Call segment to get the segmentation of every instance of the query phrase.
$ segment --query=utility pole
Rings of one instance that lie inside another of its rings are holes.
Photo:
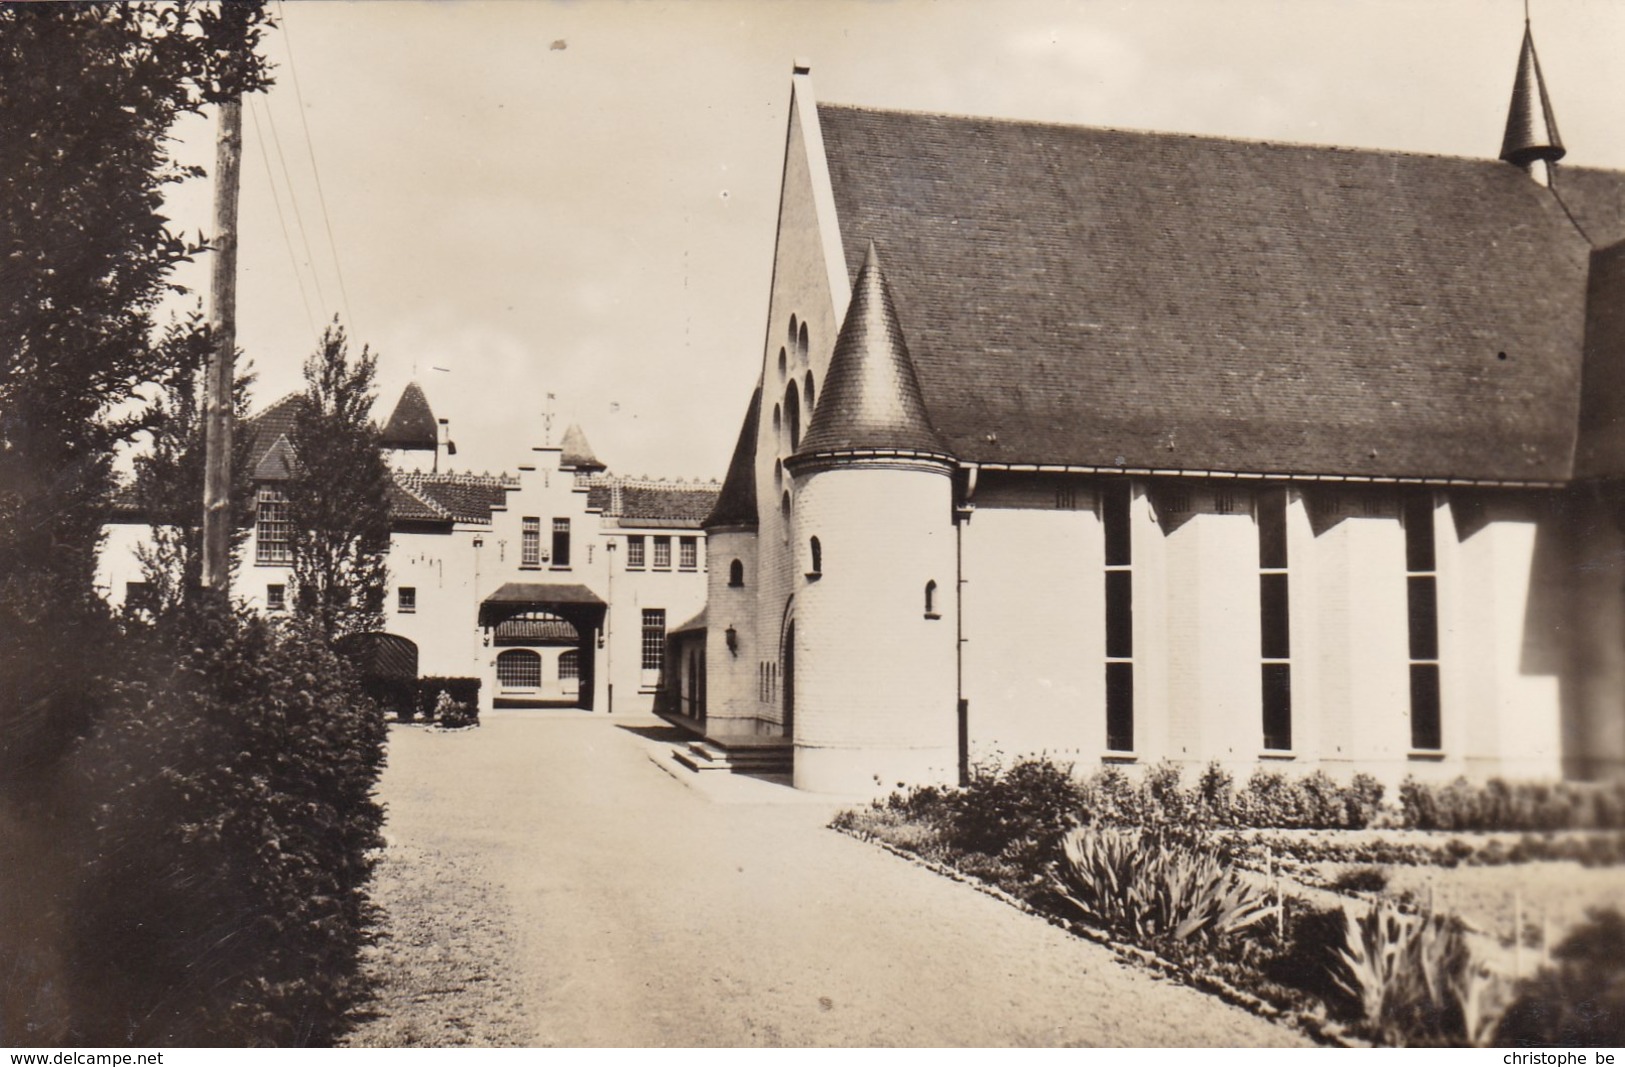
[[[214,207],[214,245],[208,326],[213,347],[205,380],[205,462],[202,567],[202,586],[223,595],[229,593],[232,513],[230,497],[232,479],[236,300],[237,226],[242,142],[241,123],[242,96],[239,89],[219,104]]]

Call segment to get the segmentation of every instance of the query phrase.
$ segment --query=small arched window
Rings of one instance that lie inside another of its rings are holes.
[[[730,564],[728,586],[737,588],[744,586],[744,570],[742,562],[735,558]]]
[[[801,430],[799,391],[795,382],[791,381],[788,387],[784,402],[784,420],[788,430],[791,451],[795,450],[799,445]]]
[[[936,605],[937,583],[933,580],[929,580],[926,584],[924,590],[924,612],[926,618],[933,619],[941,617]]]
[[[799,332],[798,327],[798,317],[794,314],[792,314],[789,321],[788,338],[787,345],[793,349],[797,345]]]
[[[574,679],[578,680],[580,676],[579,665],[579,653],[575,650],[566,650],[560,654],[558,661],[558,676],[561,681]]]
[[[778,356],[778,369],[781,380],[787,376],[788,368],[787,352],[785,347],[781,347]]]
[[[797,345],[798,357],[803,364],[808,360],[809,347],[809,339],[808,330],[804,321],[800,327],[797,339]]]
[[[820,575],[822,571],[822,561],[821,544],[819,538],[815,536],[809,540],[811,569],[808,575],[813,576]]]
[[[814,376],[810,369],[806,374],[804,381],[804,403],[810,423],[815,404]]]
[[[785,543],[789,543],[789,537],[791,514],[791,498],[787,490],[782,493],[781,501],[782,532]]]

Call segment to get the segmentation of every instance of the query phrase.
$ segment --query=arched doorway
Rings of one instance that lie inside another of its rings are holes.
[[[784,735],[787,740],[794,738],[795,674],[794,650],[795,646],[795,624],[793,619],[786,628],[782,655],[783,669],[782,691],[783,707],[783,725]]]

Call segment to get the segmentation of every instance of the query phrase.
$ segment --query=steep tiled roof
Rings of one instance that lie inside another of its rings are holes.
[[[1538,61],[1529,24],[1526,23],[1500,157],[1504,160],[1520,165],[1536,159],[1559,160],[1565,155]]]
[[[405,388],[381,434],[381,441],[385,447],[394,449],[432,451],[438,449],[438,425],[423,390],[416,382],[411,382]]]
[[[946,455],[946,448],[931,423],[874,245],[870,242],[853,288],[845,318],[836,340],[820,402],[795,458],[857,451],[882,450]]]
[[[603,470],[605,465],[597,459],[580,426],[572,423],[567,429],[561,442],[561,467],[583,470]]]
[[[719,488],[717,483],[670,481],[647,478],[632,478],[604,473],[592,475],[587,488],[587,507],[623,527],[641,527],[698,529],[717,504]]]
[[[756,444],[763,383],[759,380],[751,398],[743,425],[716,503],[702,525],[707,529],[725,526],[742,526],[755,527],[758,523],[758,516],[755,477]]]
[[[517,482],[503,476],[405,471],[395,471],[395,481],[413,495],[449,518],[468,523],[490,523],[492,509],[505,504],[507,488],[517,488]]]
[[[267,457],[277,446],[279,439],[291,440],[295,433],[298,413],[305,401],[304,395],[296,392],[286,395],[256,415],[247,419],[247,430],[251,437],[249,461],[250,469],[257,471],[267,461]]]
[[[961,460],[1140,468],[1560,481],[1571,473],[1577,424],[1590,249],[1552,194],[1506,163],[822,106],[819,113],[848,269],[855,274],[870,239],[878,244],[932,423]],[[1580,173],[1573,198],[1599,234],[1621,226],[1625,173]]]

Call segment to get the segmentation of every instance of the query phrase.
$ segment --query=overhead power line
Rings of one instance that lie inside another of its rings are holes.
[[[348,303],[347,288],[345,284],[321,181],[315,152],[309,129],[285,10],[282,0],[277,0],[278,13],[283,31],[282,36],[286,48],[302,125],[321,210],[347,321],[352,332],[357,332],[355,319]]]
[[[266,169],[268,183],[279,224],[298,288],[308,325],[314,338],[319,336],[300,266],[285,219],[277,189],[269,152],[254,103],[251,96],[249,110],[255,133],[255,140]]]

